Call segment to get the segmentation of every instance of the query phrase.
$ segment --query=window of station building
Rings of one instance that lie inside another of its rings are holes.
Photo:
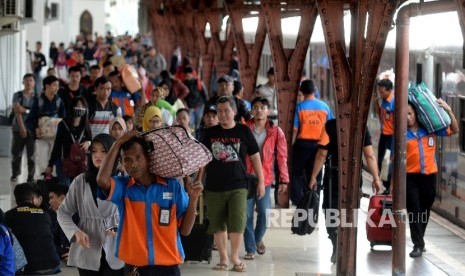
[[[459,127],[459,131],[460,147],[462,152],[465,152],[465,97],[460,97],[460,107],[459,114],[457,115],[461,116],[458,118],[459,122],[458,121]]]
[[[53,19],[58,19],[58,12],[59,4],[57,3],[51,3],[51,11],[50,18]]]
[[[32,19],[33,17],[33,0],[25,0],[24,3],[24,17]]]

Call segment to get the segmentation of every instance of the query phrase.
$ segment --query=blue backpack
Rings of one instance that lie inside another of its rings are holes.
[[[28,263],[24,252],[22,248],[22,247],[14,234],[6,227],[1,227],[1,229],[5,230],[5,234],[6,234],[10,237],[14,254],[14,258],[15,262],[16,272],[21,271],[22,271],[27,264]]]

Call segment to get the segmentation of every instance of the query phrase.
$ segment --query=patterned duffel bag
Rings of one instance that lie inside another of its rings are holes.
[[[189,175],[197,171],[202,167],[207,165],[212,159],[212,154],[204,145],[189,135],[185,128],[181,126],[171,126],[148,131],[140,134],[149,145],[150,167],[150,172],[159,176],[167,178],[178,177]]]
[[[451,120],[448,113],[437,103],[437,99],[424,83],[417,84],[419,85],[410,84],[408,91],[408,99],[415,107],[417,111],[419,121],[422,123],[429,133],[432,133],[439,130],[447,128],[450,124]]]

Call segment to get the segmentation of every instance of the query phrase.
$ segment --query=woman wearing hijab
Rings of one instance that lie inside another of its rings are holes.
[[[126,132],[127,130],[126,123],[123,118],[119,117],[114,117],[109,123],[109,131],[111,136],[116,140],[123,136]]]
[[[142,131],[146,132],[145,131],[157,129],[162,127],[163,126],[162,121],[162,117],[161,110],[157,107],[153,106],[149,106],[145,111],[142,123]]]
[[[145,112],[150,106],[155,106],[159,108],[162,114],[163,119],[162,123],[168,125],[172,125],[174,121],[176,114],[176,110],[171,104],[164,100],[166,94],[166,90],[161,87],[157,87],[150,92],[149,97],[149,102],[142,106],[137,112],[135,116],[135,125],[137,129],[142,128],[142,123]]]
[[[115,140],[115,141],[124,135],[127,131],[126,123],[125,122],[123,118],[119,117],[116,117],[110,121],[109,124],[109,128],[110,134]],[[121,162],[118,161],[116,173],[116,175],[121,176],[126,176],[127,174]]]
[[[124,275],[124,263],[115,256],[116,234],[119,221],[119,215],[116,206],[110,202],[104,201],[97,198],[97,185],[96,178],[99,169],[108,152],[115,140],[111,135],[102,133],[97,135],[92,141],[90,148],[90,153],[88,161],[87,171],[77,176],[71,184],[68,194],[58,210],[58,220],[61,227],[71,243],[67,265],[77,267],[80,275]],[[78,226],[74,223],[72,217],[76,212],[79,214],[80,221]]]
[[[88,106],[86,100],[82,97],[76,97],[71,101],[72,115],[67,117],[58,124],[56,137],[49,161],[44,173],[47,175],[51,175],[53,171],[53,166],[55,165],[58,179],[60,183],[69,186],[74,177],[64,174],[62,167],[64,158],[65,159],[69,156],[71,149],[71,145],[74,143],[78,143],[82,151],[87,152],[90,144],[91,134],[88,117]]]

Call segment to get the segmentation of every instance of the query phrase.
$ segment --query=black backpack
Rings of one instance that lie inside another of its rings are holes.
[[[315,228],[318,222],[319,206],[319,196],[316,191],[312,190],[307,192],[302,199],[298,204],[292,219],[292,223],[291,230],[293,234],[304,235],[311,234]]]

